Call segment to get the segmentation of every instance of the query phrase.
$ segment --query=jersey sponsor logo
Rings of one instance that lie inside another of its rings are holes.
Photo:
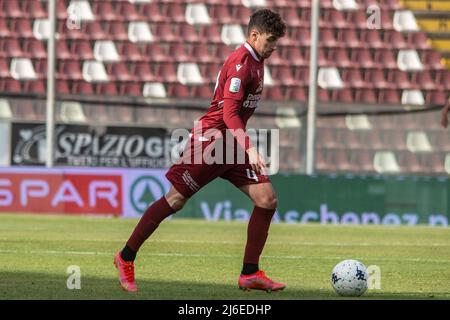
[[[261,94],[257,94],[253,95],[254,94],[249,94],[246,100],[244,101],[243,106],[245,108],[256,108],[257,106],[257,104],[261,98]]]
[[[240,90],[241,83],[241,79],[237,78],[232,78],[231,81],[229,91],[235,93],[239,92]]]
[[[241,69],[242,65],[238,64],[236,66],[236,70],[237,72]]]

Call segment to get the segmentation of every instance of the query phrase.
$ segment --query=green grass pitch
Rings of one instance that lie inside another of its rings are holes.
[[[240,271],[246,234],[246,223],[232,222],[211,222],[196,220],[173,219],[162,223],[159,229],[143,246],[136,261],[136,275],[139,292],[135,294],[126,293],[119,288],[116,270],[113,265],[113,254],[121,248],[137,223],[137,219],[129,219],[47,215],[24,215],[0,214],[0,299],[244,299],[338,299],[330,284],[330,273],[335,264],[344,259],[358,259],[367,266],[374,265],[379,266],[381,271],[381,288],[367,291],[365,295],[356,299],[450,299],[450,229],[424,227],[341,226],[272,224],[260,265],[267,275],[288,284],[284,291],[270,294],[258,291],[244,292],[237,289],[237,278]],[[67,268],[74,265],[81,268],[81,289],[67,289],[69,274]]]

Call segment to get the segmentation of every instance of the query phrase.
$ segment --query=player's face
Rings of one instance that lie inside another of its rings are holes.
[[[263,33],[258,33],[255,43],[255,48],[259,55],[265,59],[269,58],[271,55],[276,49],[278,38],[271,34]]]

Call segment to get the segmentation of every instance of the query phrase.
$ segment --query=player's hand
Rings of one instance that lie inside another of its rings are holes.
[[[266,174],[266,170],[267,168],[265,162],[261,156],[259,154],[256,148],[254,147],[250,147],[247,152],[249,157],[249,162],[252,168],[257,174],[262,174],[260,173]]]
[[[450,99],[449,99],[446,104],[442,111],[441,118],[441,123],[442,127],[447,128],[448,124],[448,113],[450,109]]]

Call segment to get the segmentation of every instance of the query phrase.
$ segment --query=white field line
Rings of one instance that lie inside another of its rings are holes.
[[[292,241],[272,241],[268,240],[268,245],[292,245],[315,246],[345,247],[381,247],[379,246],[388,247],[450,247],[450,241],[447,243],[406,243],[402,242],[380,243],[354,242],[324,242]],[[150,242],[173,243],[185,243],[202,244],[206,243],[211,244],[242,244],[242,241],[236,241],[206,240],[195,240],[157,239],[147,240]],[[26,241],[37,241],[80,242],[116,242],[123,243],[126,239],[83,239],[47,239],[25,238]],[[11,241],[11,238],[0,238],[0,241]]]
[[[89,255],[114,256],[114,252],[83,251],[69,251],[47,250],[6,250],[0,249],[0,254],[11,254],[32,255],[36,254],[49,255]],[[140,253],[139,256],[159,256],[166,257],[209,258],[241,258],[243,255],[219,255],[197,254],[175,253]],[[272,255],[263,255],[262,258],[273,259],[303,260],[330,260],[347,259],[348,257],[341,256],[327,257],[316,257],[294,256]],[[450,263],[450,259],[433,259],[411,258],[404,258],[401,257],[397,258],[372,258],[373,260],[380,261],[391,261],[414,262],[437,263]]]

